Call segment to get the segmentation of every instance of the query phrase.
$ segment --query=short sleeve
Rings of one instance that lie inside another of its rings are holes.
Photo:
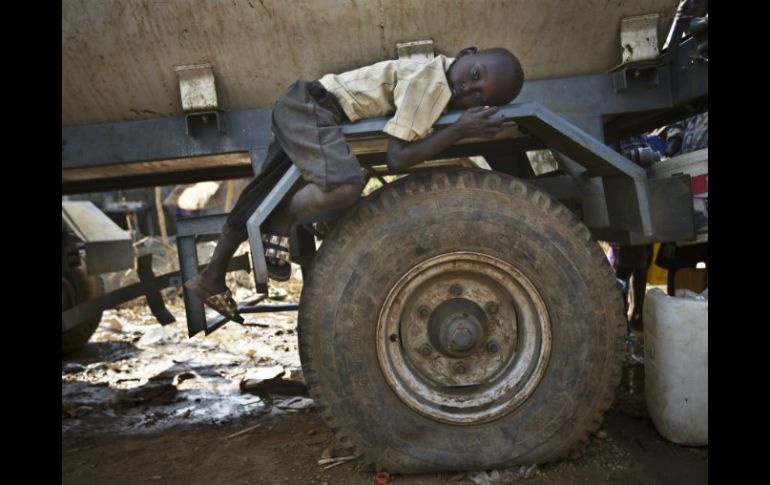
[[[393,116],[386,124],[382,131],[392,136],[407,141],[413,141],[424,137],[430,133],[432,127],[446,107],[451,97],[451,92],[446,82],[446,78],[444,72],[434,73],[429,73],[425,76],[418,76],[399,81],[394,90],[394,103],[396,110]]]

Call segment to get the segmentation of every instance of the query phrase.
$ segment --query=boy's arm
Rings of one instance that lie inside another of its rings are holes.
[[[498,107],[472,107],[465,111],[459,119],[447,128],[437,131],[426,137],[411,143],[391,136],[389,140],[387,151],[387,165],[390,171],[402,170],[428,159],[451,146],[461,139],[472,137],[492,137],[502,129],[503,117],[494,118],[491,116],[498,112]]]

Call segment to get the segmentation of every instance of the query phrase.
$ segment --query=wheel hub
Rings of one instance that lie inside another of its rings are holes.
[[[473,424],[495,419],[513,410],[533,392],[546,367],[550,350],[550,324],[545,306],[538,292],[525,276],[508,263],[490,256],[469,252],[453,252],[430,259],[412,268],[395,284],[385,301],[378,322],[378,359],[388,383],[406,404],[423,414],[440,421],[461,424]]]
[[[481,308],[473,302],[466,299],[458,298],[448,300],[442,303],[431,313],[428,323],[428,334],[432,344],[443,354],[450,357],[461,357],[466,356],[473,351],[484,337],[485,333],[486,316]]]

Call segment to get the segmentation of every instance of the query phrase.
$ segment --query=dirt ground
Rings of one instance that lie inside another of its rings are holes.
[[[92,341],[79,352],[62,358],[62,484],[130,484],[152,482],[171,484],[376,484],[374,472],[358,470],[355,460],[345,460],[346,451],[337,442],[302,389],[302,376],[297,348],[296,312],[247,315],[247,325],[228,324],[210,336],[188,338],[182,303],[176,298],[169,307],[178,322],[160,327],[143,304],[107,311]],[[681,447],[663,439],[655,430],[645,408],[643,350],[638,346],[627,353],[623,379],[601,429],[580,453],[558,463],[484,472],[390,476],[390,483],[427,485],[451,483],[480,485],[525,482],[532,484],[707,484],[708,448]],[[258,383],[282,374],[297,386],[266,394]],[[274,292],[282,303],[297,300],[299,283],[295,279]],[[249,296],[249,289],[240,289],[239,300]]]

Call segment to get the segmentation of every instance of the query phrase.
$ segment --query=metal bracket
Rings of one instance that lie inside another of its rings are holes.
[[[653,59],[658,56],[657,24],[660,17],[658,13],[650,14],[632,17],[622,19],[621,24],[620,34],[623,62],[627,63],[636,61]]]
[[[146,299],[151,311],[161,325],[165,325],[176,322],[175,318],[166,307],[160,292],[160,288],[149,289],[145,294]],[[139,257],[137,261],[137,273],[140,281],[149,285],[154,281],[155,276],[152,270],[152,254],[146,254]],[[168,283],[172,282],[170,277]]]
[[[623,90],[627,89],[629,84],[629,78],[642,78],[651,86],[656,86],[660,85],[659,61],[653,60],[651,61],[641,61],[634,63],[625,64],[617,67],[610,71],[614,90],[616,94]]]
[[[424,40],[410,42],[396,43],[398,58],[401,59],[408,59],[426,61],[426,62],[434,58],[434,43],[432,39]]]
[[[208,118],[212,115],[215,119],[218,133],[222,134],[226,134],[224,119],[219,110],[209,110],[197,112],[189,113],[185,115],[186,134],[194,138],[196,137],[192,128],[193,120],[200,118],[200,124],[204,125],[208,125]]]

